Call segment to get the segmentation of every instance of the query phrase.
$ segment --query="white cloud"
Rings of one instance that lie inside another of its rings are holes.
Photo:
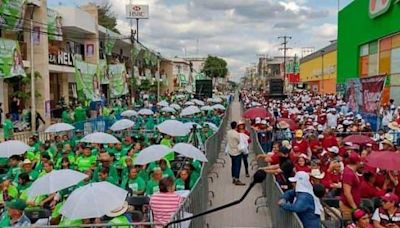
[[[199,39],[199,55],[205,55],[209,54],[224,57],[228,62],[231,74],[235,77],[240,76],[249,63],[256,62],[257,54],[281,55],[279,49],[280,41],[276,36],[285,35],[292,35],[293,39],[289,45],[297,45],[291,54],[300,53],[301,47],[327,44],[327,39],[335,39],[337,28],[330,17],[330,7],[312,7],[308,0],[189,0],[185,1],[177,0],[136,0],[132,2],[140,4],[148,4],[150,9],[150,19],[140,21],[140,41],[149,47],[158,51],[165,56],[182,56],[184,52],[182,51],[185,47],[188,55],[196,55],[196,44]],[[129,4],[129,0],[110,0],[116,15],[118,16],[118,29],[124,34],[130,34],[130,23],[125,18],[125,4]]]

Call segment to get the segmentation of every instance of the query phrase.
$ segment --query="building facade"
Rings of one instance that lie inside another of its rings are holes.
[[[304,84],[305,88],[311,91],[320,93],[324,94],[336,92],[337,62],[337,45],[336,41],[332,41],[330,45],[319,50],[311,54],[300,59],[300,81]]]
[[[400,9],[400,1],[394,0],[390,0],[384,1],[380,4],[374,6],[375,0],[367,0],[363,1],[354,1],[340,11],[339,16],[338,41],[338,71],[337,84],[345,85],[347,79],[380,75],[387,75],[386,84],[382,95],[382,103],[386,103],[392,97],[399,106],[400,98],[400,25],[399,21]]]

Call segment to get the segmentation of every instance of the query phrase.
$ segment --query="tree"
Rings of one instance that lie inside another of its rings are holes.
[[[94,0],[93,3],[96,4],[98,11],[98,24],[116,33],[120,34],[120,33],[116,27],[117,25],[117,20],[115,16],[114,12],[112,12],[112,4],[108,1],[110,0],[104,0],[100,1],[98,0]]]
[[[206,60],[202,71],[207,77],[214,78],[225,78],[228,72],[227,66],[227,62],[223,59],[215,56],[208,56]]]

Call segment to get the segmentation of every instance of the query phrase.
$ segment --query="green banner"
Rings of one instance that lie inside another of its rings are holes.
[[[51,40],[61,41],[63,40],[62,33],[62,18],[58,13],[57,11],[48,8],[47,11],[47,18],[48,22],[47,23],[47,27],[48,39]]]
[[[19,30],[23,29],[24,20],[24,16],[26,9],[26,0],[0,0],[0,23],[4,27],[10,30]]]
[[[106,36],[105,43],[105,54],[108,55],[112,55],[112,51],[116,42],[116,39],[109,36],[111,35],[107,34]]]
[[[97,73],[100,79],[101,84],[109,84],[108,70],[107,61],[104,59],[100,59],[98,65],[98,73]]]
[[[98,67],[94,64],[90,64],[82,61],[80,60],[75,60],[75,80],[77,85],[77,89],[78,95],[79,100],[100,100],[100,81],[97,74]]]
[[[16,76],[26,76],[26,74],[23,66],[23,62],[18,42],[14,40],[12,40],[4,39],[0,38],[0,77],[7,78],[8,78]]]
[[[114,98],[119,97],[125,95],[129,92],[128,89],[128,75],[124,64],[111,64],[113,65],[108,65],[108,72],[110,81],[111,97]]]

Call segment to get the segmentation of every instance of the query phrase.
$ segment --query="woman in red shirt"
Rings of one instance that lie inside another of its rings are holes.
[[[308,159],[306,155],[302,154],[297,158],[297,163],[296,161],[295,166],[296,172],[303,171],[309,173],[311,172],[311,169],[309,165],[308,164]]]

